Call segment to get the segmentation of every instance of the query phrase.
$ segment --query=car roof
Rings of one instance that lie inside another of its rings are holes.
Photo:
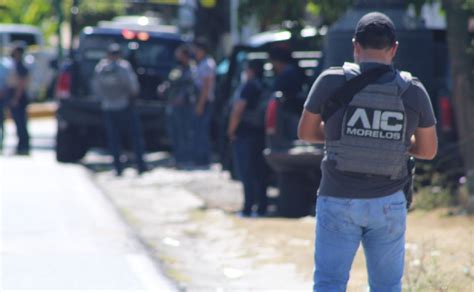
[[[292,37],[292,32],[284,29],[278,30],[272,30],[259,33],[252,36],[247,39],[247,40],[242,44],[246,46],[255,48],[262,47],[271,43],[279,42],[284,41],[290,40]],[[298,32],[301,38],[309,38],[314,37],[318,35],[324,35],[327,31],[323,28],[319,28],[308,26]]]
[[[142,26],[144,27],[138,26],[121,26],[119,27],[87,27],[82,30],[82,35],[92,35],[97,34],[115,36],[120,36],[124,30],[130,30],[136,32],[147,32],[151,38],[159,38],[176,41],[187,41],[183,36],[176,32],[172,32],[171,30],[164,29],[160,26],[156,26],[155,28],[148,27]]]
[[[41,32],[39,28],[31,25],[17,24],[0,24],[0,32],[17,33],[28,33],[37,34],[41,35]]]

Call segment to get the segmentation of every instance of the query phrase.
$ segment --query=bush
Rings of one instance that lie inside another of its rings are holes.
[[[446,189],[439,186],[434,186],[430,187],[428,186],[419,189],[415,194],[414,199],[414,204],[415,208],[425,210],[431,210],[436,208],[452,206],[455,202],[455,196],[451,193],[449,189]]]

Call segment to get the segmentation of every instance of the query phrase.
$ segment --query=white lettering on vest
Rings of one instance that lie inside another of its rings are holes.
[[[382,130],[389,131],[400,131],[402,128],[402,124],[400,123],[393,125],[389,125],[389,121],[391,118],[396,120],[399,121],[403,121],[403,114],[399,112],[396,112],[386,111],[382,113],[380,121],[381,123],[380,125]]]
[[[369,129],[371,128],[370,125],[369,121],[368,116],[365,110],[361,108],[357,108],[355,111],[347,124],[347,126],[352,127],[356,124],[356,122],[360,119],[364,128]]]
[[[403,113],[399,112],[374,110],[372,125],[369,121],[368,115],[365,109],[361,108],[357,108],[352,115],[347,124],[348,127],[354,127],[356,123],[360,120],[362,123],[363,128],[368,129],[388,131],[398,131],[402,130],[403,124]],[[392,125],[388,123],[392,119],[396,120],[398,123]]]

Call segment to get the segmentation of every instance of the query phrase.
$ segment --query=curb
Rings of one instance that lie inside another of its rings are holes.
[[[45,102],[43,103],[33,103],[28,106],[28,114],[29,118],[37,118],[54,117],[56,113],[57,107],[57,103],[55,102]]]

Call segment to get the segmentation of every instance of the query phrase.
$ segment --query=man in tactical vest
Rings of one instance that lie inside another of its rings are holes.
[[[310,92],[301,117],[298,132],[300,139],[315,143],[325,143],[325,157],[321,165],[322,177],[318,192],[314,282],[314,291],[345,291],[353,259],[361,241],[365,252],[371,291],[401,291],[403,273],[406,220],[406,199],[403,190],[410,177],[406,164],[410,156],[422,159],[432,159],[437,151],[436,123],[429,97],[421,82],[408,73],[395,70],[391,64],[398,47],[393,23],[385,14],[374,12],[361,17],[356,27],[353,43],[355,64],[347,63],[341,68],[330,68],[322,73],[315,82]],[[348,95],[349,88],[356,84],[360,86]]]

